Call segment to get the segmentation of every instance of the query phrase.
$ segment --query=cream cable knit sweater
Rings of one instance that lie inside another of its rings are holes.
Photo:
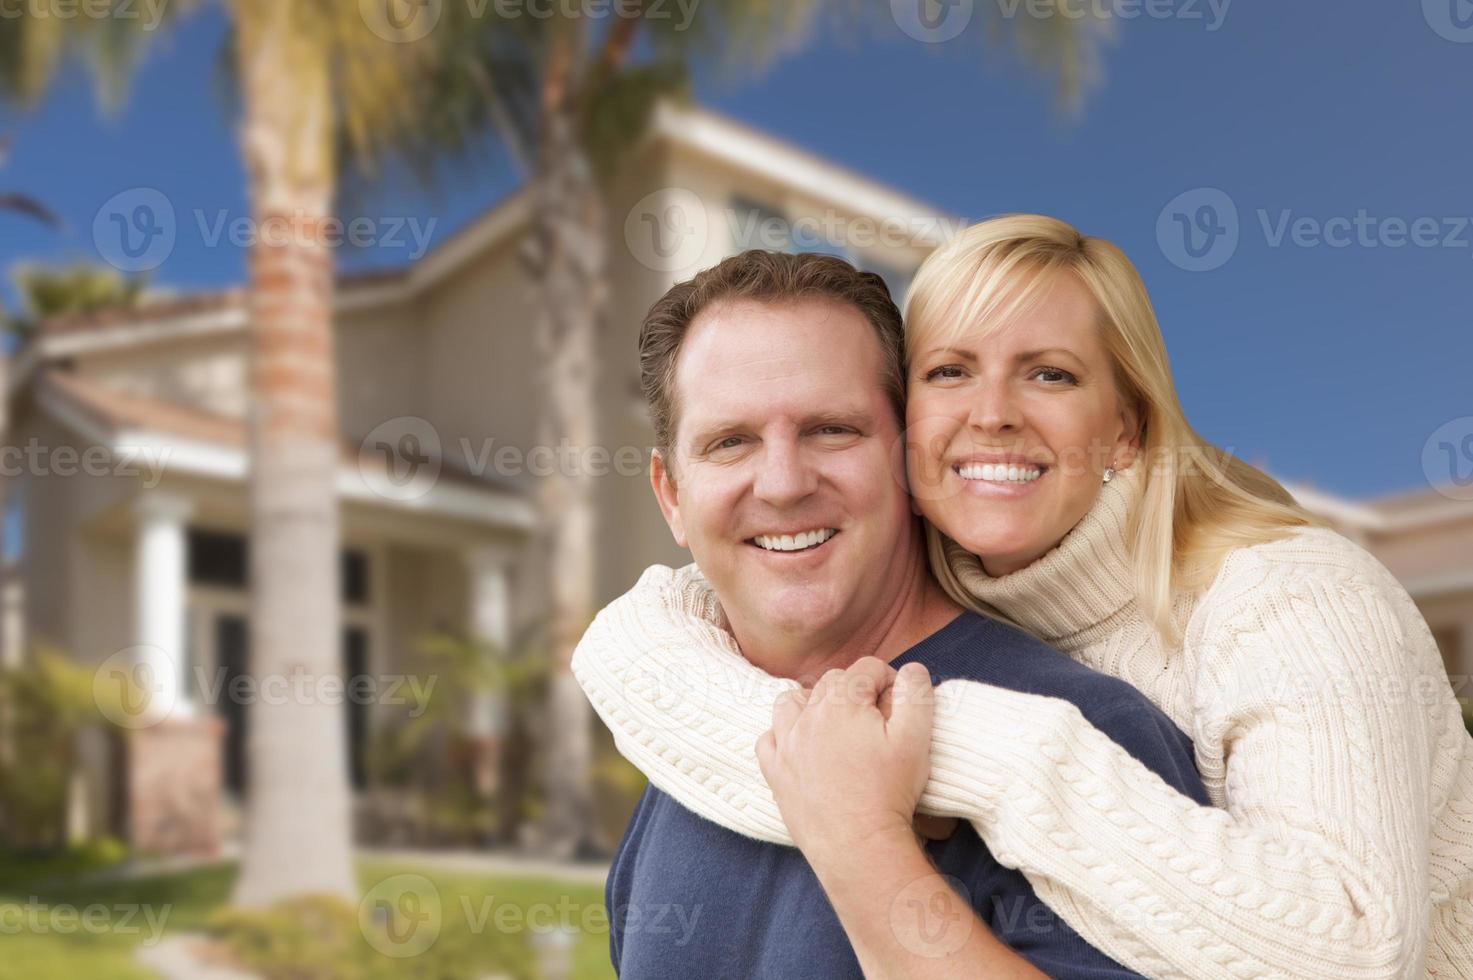
[[[1164,650],[1134,604],[1123,530],[1138,479],[1129,469],[1105,487],[1092,510],[1055,550],[1016,574],[990,579],[973,556],[954,551],[954,568],[978,598],[1081,662],[1134,684],[1191,736],[1213,807],[1195,806],[1085,721],[1073,704],[954,680],[938,687],[931,779],[920,804],[925,811],[969,819],[1000,861],[1023,871],[1041,898],[1097,948],[1146,975],[1196,977],[1473,977],[1473,749],[1430,632],[1405,591],[1373,557],[1330,530],[1302,529],[1286,540],[1233,552],[1208,590],[1180,604],[1187,627],[1181,648]],[[792,844],[756,761],[753,744],[770,725],[771,703],[791,682],[768,677],[741,657],[712,591],[696,569],[653,566],[632,590],[601,612],[576,651],[572,669],[625,755],[685,807],[733,830],[767,841]]]

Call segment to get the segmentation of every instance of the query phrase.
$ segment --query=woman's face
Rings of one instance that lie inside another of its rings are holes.
[[[1060,274],[1032,307],[989,335],[935,329],[916,346],[908,369],[907,454],[910,483],[915,505],[938,529],[981,558],[988,574],[999,577],[1024,567],[1051,550],[1089,510],[1101,488],[1104,468],[1122,469],[1135,457],[1136,412],[1118,396],[1110,358],[1099,335],[1097,304],[1083,283],[1072,273]]]

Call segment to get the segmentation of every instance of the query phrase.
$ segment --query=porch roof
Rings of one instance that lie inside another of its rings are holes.
[[[241,482],[249,472],[248,433],[244,420],[149,396],[115,390],[67,371],[47,368],[35,380],[36,401],[41,410],[71,431],[115,453],[151,453],[162,462],[164,472]],[[404,500],[374,490],[375,478],[387,479],[389,462],[361,452],[358,444],[341,442],[337,486],[341,499],[403,511],[413,511],[512,529],[528,530],[535,524],[535,511],[522,489],[460,470],[442,459],[436,478],[424,492]]]

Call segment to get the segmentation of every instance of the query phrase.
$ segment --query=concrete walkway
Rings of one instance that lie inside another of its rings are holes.
[[[206,962],[199,955],[205,940],[202,936],[187,933],[168,937],[154,945],[139,946],[134,953],[135,961],[153,971],[164,980],[260,980],[257,975]]]
[[[459,850],[455,851],[360,848],[355,853],[356,857],[411,867],[477,874],[519,877],[540,877],[580,884],[603,886],[610,867],[605,863],[565,862],[542,859],[507,852]]]
[[[603,886],[609,869],[607,863],[567,862],[544,859],[503,851],[359,848],[353,853],[356,859],[403,865],[407,868],[422,868],[474,874],[520,877],[539,877],[580,884]],[[81,881],[101,883],[154,877],[231,864],[239,859],[239,845],[231,844],[224,846],[219,855],[203,858],[197,857],[142,858],[129,860],[115,867],[86,875]]]

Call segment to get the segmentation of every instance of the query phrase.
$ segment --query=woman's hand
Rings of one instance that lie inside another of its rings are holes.
[[[933,690],[928,672],[921,664],[908,664],[898,672],[878,658],[866,657],[845,670],[835,669],[825,674],[811,692],[791,691],[780,697],[773,709],[773,726],[757,743],[758,761],[794,841],[815,867],[860,859],[877,836],[911,839],[914,810],[928,778],[933,712]]]

